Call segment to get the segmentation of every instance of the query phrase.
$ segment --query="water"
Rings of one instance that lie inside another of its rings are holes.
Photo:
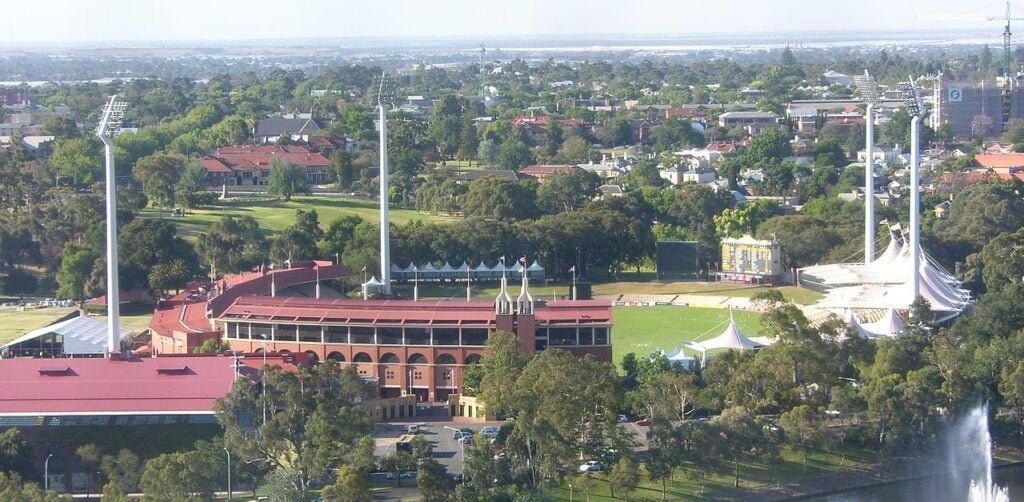
[[[956,424],[947,435],[943,454],[949,467],[948,472],[941,475],[861,489],[812,499],[820,501],[835,502],[926,501],[945,502],[1008,502],[1012,500],[1024,500],[1024,466],[1015,466],[993,472],[992,445],[989,431],[987,406],[980,406],[974,409]]]

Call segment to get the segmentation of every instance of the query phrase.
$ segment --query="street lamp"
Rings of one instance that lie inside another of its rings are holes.
[[[44,462],[44,491],[48,491],[48,464],[50,460],[53,455],[51,452],[46,458]]]
[[[227,496],[228,500],[232,500],[232,495],[231,472],[231,458],[229,450],[225,446],[223,449],[227,456]]]

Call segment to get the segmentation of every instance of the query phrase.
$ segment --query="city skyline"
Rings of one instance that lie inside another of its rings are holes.
[[[852,2],[796,0],[780,5],[749,0],[734,0],[716,4],[694,4],[653,0],[638,0],[622,13],[623,4],[602,0],[568,0],[556,3],[526,0],[509,9],[494,1],[451,0],[437,3],[408,0],[385,2],[308,0],[284,9],[277,3],[261,2],[180,0],[173,2],[109,0],[102,9],[84,2],[57,0],[39,4],[13,4],[5,7],[8,19],[41,19],[36,23],[9,23],[0,35],[0,45],[71,44],[97,42],[156,42],[364,38],[387,37],[493,37],[594,34],[628,36],[758,33],[800,34],[808,32],[943,29],[981,29],[995,37],[1002,33],[1002,20],[984,20],[983,16],[999,16],[1004,8],[1001,2],[965,9],[963,3],[947,0],[892,3],[875,0],[857,3]]]

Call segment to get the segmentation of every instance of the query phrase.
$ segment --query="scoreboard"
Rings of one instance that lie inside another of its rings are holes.
[[[721,273],[726,274],[731,274],[749,276],[772,277],[782,275],[781,252],[778,242],[770,240],[758,240],[748,235],[738,238],[731,238],[723,239],[721,244],[722,262]]]

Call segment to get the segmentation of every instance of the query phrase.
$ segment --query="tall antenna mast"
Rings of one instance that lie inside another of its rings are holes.
[[[108,334],[107,355],[111,357],[120,350],[119,299],[116,206],[116,180],[113,135],[119,129],[128,102],[118,100],[116,95],[112,95],[104,109],[96,133],[105,146],[106,237],[107,287],[106,297],[108,320],[107,324]]]
[[[380,196],[380,263],[381,281],[383,285],[383,297],[391,296],[390,252],[389,239],[389,191],[388,178],[387,127],[386,114],[392,103],[395,90],[394,81],[382,70],[377,91],[376,102],[379,110],[380,154],[380,172],[379,176]]]
[[[486,46],[484,42],[480,42],[480,67],[479,71],[480,75],[481,93],[481,97],[485,98],[486,94],[486,85],[484,76],[485,74],[485,69],[484,67],[486,51]]]

